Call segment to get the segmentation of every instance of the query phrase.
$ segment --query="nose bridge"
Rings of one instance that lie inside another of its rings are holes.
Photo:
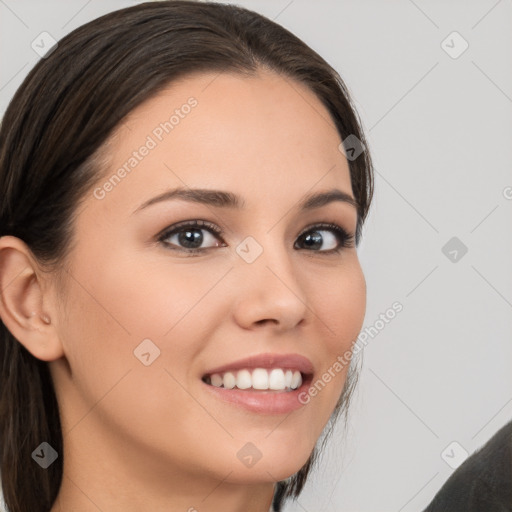
[[[292,248],[286,247],[277,229],[269,232],[263,232],[253,236],[247,236],[236,248],[238,259],[236,264],[238,305],[236,313],[239,321],[247,326],[248,324],[265,320],[271,320],[284,326],[292,327],[304,318],[307,300],[298,277],[296,265],[293,260]]]

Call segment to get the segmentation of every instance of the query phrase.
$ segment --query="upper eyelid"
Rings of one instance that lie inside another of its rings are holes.
[[[163,229],[157,237],[159,239],[167,237],[176,232],[187,227],[192,227],[196,229],[203,229],[211,231],[218,236],[222,235],[224,234],[224,230],[218,226],[213,223],[199,219],[196,220],[182,221],[167,227]]]
[[[350,236],[350,230],[344,227],[337,222],[329,222],[323,221],[307,225],[306,227],[301,230],[298,236],[311,230],[317,227],[321,229],[332,230],[336,227],[344,231]]]

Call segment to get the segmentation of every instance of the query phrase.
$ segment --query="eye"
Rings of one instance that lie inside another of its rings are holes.
[[[353,247],[354,241],[354,235],[349,233],[343,228],[335,224],[319,224],[308,228],[299,235],[298,242],[302,242],[307,248],[312,249],[316,252],[329,253],[339,253],[342,247]],[[322,250],[318,249],[322,246]],[[327,233],[325,235],[321,233]]]
[[[219,239],[222,232],[220,228],[206,221],[198,220],[194,220],[177,224],[166,230],[157,239],[172,249],[180,250],[181,249],[190,252],[201,252],[206,249],[217,246],[226,246],[225,242],[219,243],[215,243],[216,239]],[[203,243],[210,244],[214,241],[214,244],[203,248]],[[206,233],[205,236],[202,232]]]

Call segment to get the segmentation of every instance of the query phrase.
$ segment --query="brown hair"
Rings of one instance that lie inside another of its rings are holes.
[[[318,97],[332,116],[342,141],[353,134],[366,146],[359,119],[344,83],[332,67],[297,37],[276,23],[247,9],[233,5],[180,0],[150,2],[109,13],[78,28],[63,38],[54,51],[35,65],[16,92],[5,113],[0,130],[0,236],[10,235],[23,239],[41,264],[51,270],[65,257],[72,241],[74,220],[79,202],[97,179],[102,169],[98,157],[109,136],[127,114],[177,79],[193,72],[232,72],[252,75],[265,68],[308,86]],[[51,509],[60,488],[63,470],[62,437],[58,405],[47,363],[32,356],[0,321],[0,468],[5,502],[9,512],[45,512]],[[373,192],[373,172],[369,151],[364,151],[358,158],[349,160],[352,187],[358,207],[356,245],[360,238],[363,221],[367,216]],[[283,499],[300,495],[316,456],[316,447],[306,464],[291,478],[278,484],[273,505],[279,510]],[[48,442],[60,455],[46,470],[31,461],[31,453],[43,441]],[[351,371],[342,394],[331,419],[346,408],[354,381]]]

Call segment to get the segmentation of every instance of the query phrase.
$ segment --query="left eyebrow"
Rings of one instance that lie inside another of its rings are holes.
[[[139,206],[133,213],[135,213],[152,205],[161,202],[171,200],[182,200],[217,207],[241,209],[245,208],[245,200],[233,193],[225,191],[208,189],[176,188],[165,192],[148,200]],[[339,201],[348,204],[357,210],[358,208],[357,201],[349,194],[338,189],[332,189],[327,191],[310,194],[305,196],[298,205],[299,210],[309,210],[316,209],[335,201]]]
[[[333,189],[328,191],[311,194],[305,197],[299,205],[299,208],[303,210],[309,210],[321,207],[335,201],[345,202],[357,210],[358,210],[358,205],[356,200],[350,195],[338,189]]]

